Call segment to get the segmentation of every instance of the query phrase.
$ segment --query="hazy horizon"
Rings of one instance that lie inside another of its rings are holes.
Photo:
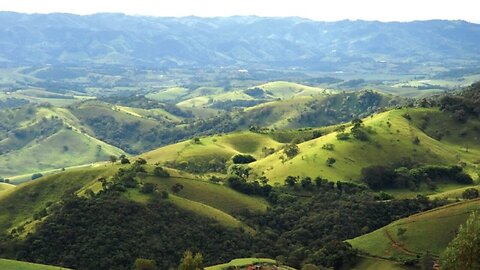
[[[81,15],[90,15],[100,13],[119,13],[136,16],[169,17],[184,17],[193,16],[206,18],[215,17],[246,16],[273,17],[298,17],[318,21],[364,20],[369,21],[394,22],[402,22],[432,20],[462,20],[474,23],[479,23],[474,1],[460,0],[454,2],[420,1],[407,0],[401,1],[379,1],[375,0],[357,1],[348,0],[315,2],[306,0],[288,1],[278,1],[266,0],[254,2],[250,0],[243,1],[237,0],[226,1],[218,0],[195,1],[191,0],[179,0],[167,3],[160,1],[141,0],[133,1],[129,0],[120,2],[107,0],[91,1],[69,0],[51,0],[37,1],[33,0],[13,1],[0,0],[0,11],[7,11],[31,14],[67,13]]]

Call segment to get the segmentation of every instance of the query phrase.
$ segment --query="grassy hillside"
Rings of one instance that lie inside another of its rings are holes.
[[[309,86],[291,82],[283,81],[275,81],[256,86],[258,88],[265,90],[270,97],[275,98],[282,98],[282,99],[295,97],[302,96],[325,95],[324,94],[332,93],[334,91],[315,87]]]
[[[205,270],[223,270],[237,267],[240,269],[246,269],[247,266],[255,264],[277,265],[276,261],[271,259],[263,258],[242,258],[238,259],[234,259],[227,263],[211,266],[205,268]],[[294,270],[296,269],[290,267],[281,265],[276,269],[285,270]]]
[[[67,268],[38,264],[31,263],[27,262],[17,261],[5,259],[0,259],[0,269],[11,270],[58,270],[63,269],[67,270]]]
[[[73,192],[80,189],[85,185],[104,175],[110,175],[114,172],[109,170],[111,168],[100,167],[95,168],[83,169],[85,168],[68,170],[64,172],[48,176],[17,186],[14,190],[4,193],[0,193],[0,203],[4,210],[0,212],[0,232],[9,232],[15,227],[20,234],[29,230],[36,221],[34,215],[41,212],[44,209],[51,207],[68,191]]]
[[[350,136],[347,140],[339,140],[336,135],[340,132],[334,132],[316,139],[299,144],[299,154],[291,159],[283,160],[284,152],[280,151],[263,159],[251,164],[251,166],[258,175],[263,175],[275,182],[282,182],[289,175],[294,175],[315,177],[321,176],[330,180],[344,180],[353,181],[359,178],[362,168],[373,165],[391,165],[400,161],[405,158],[410,158],[419,163],[426,164],[456,164],[460,162],[466,162],[466,169],[476,178],[478,173],[477,162],[477,154],[480,149],[480,145],[477,140],[472,138],[468,153],[462,146],[452,141],[440,141],[431,137],[418,127],[417,118],[424,114],[433,114],[444,115],[436,109],[401,109],[384,112],[364,119],[364,127],[369,139],[365,141],[361,141]],[[478,122],[470,122],[461,126],[473,133]],[[457,126],[451,125],[451,135],[454,139],[458,131],[454,131]],[[329,167],[326,162],[327,158],[333,158],[337,161]],[[324,149],[327,144],[333,145],[333,150]],[[445,114],[445,121],[450,118],[449,114]],[[411,121],[405,118],[406,114],[410,115]],[[438,124],[434,129],[443,129]],[[419,144],[415,143],[415,138],[419,138]],[[433,120],[430,126],[434,128]],[[345,131],[349,133],[349,127]]]
[[[241,227],[252,234],[254,230],[245,225],[239,220],[235,216],[245,211],[256,212],[266,212],[267,204],[263,198],[248,196],[233,190],[222,185],[214,184],[201,180],[177,177],[161,178],[150,176],[141,181],[155,184],[158,192],[166,191],[170,194],[168,199],[176,205],[181,208],[212,219],[223,225],[231,227]],[[143,194],[136,190],[129,190],[126,195],[129,199],[139,202],[145,203],[153,198],[149,195]],[[177,193],[172,193],[171,187],[176,184],[180,184],[184,187]],[[98,184],[94,183],[95,186],[87,188],[94,190]]]
[[[460,225],[464,223],[472,211],[480,210],[480,200],[467,201],[449,205],[418,214],[393,222],[393,223],[371,233],[358,237],[349,241],[353,246],[363,252],[373,256],[396,259],[403,258],[413,258],[426,252],[429,251],[438,256],[455,236]],[[399,228],[406,229],[405,235],[401,236],[397,234]]]
[[[0,194],[2,194],[2,192],[5,192],[15,187],[14,185],[6,183],[0,183]]]
[[[120,155],[123,151],[91,136],[84,132],[85,128],[81,123],[68,109],[46,106],[34,107],[34,106],[17,109],[5,110],[0,113],[0,118],[4,120],[0,133],[0,150],[2,154],[0,158],[1,169],[0,176],[9,177],[21,174],[30,174],[42,171],[62,168],[105,160],[111,155]]]
[[[124,153],[119,149],[102,142],[92,137],[86,136],[72,130],[64,129],[43,140],[28,145],[17,151],[0,156],[0,163],[5,164],[0,171],[1,174],[11,176],[20,173],[34,173],[55,168],[59,168],[90,163],[101,160],[108,160],[109,155],[118,155]]]
[[[37,213],[41,213],[45,209],[48,214],[66,192],[76,192],[81,195],[88,189],[97,192],[101,189],[101,184],[95,180],[104,177],[108,179],[122,167],[128,167],[128,165],[116,165],[107,164],[94,167],[73,169],[43,177],[37,180],[22,184],[15,188],[4,192],[0,192],[0,204],[7,210],[0,213],[0,231],[9,233],[14,227],[20,235],[34,228],[33,226],[42,218],[35,217]],[[234,227],[242,227],[253,233],[252,229],[245,226],[241,221],[234,217],[243,211],[260,212],[266,211],[267,205],[266,201],[261,198],[248,196],[223,186],[196,179],[184,178],[187,174],[171,170],[172,177],[167,178],[147,177],[141,181],[145,182],[154,183],[157,187],[158,192],[165,191],[172,193],[171,187],[176,184],[181,184],[183,187],[181,191],[170,196],[170,200],[179,207],[213,219],[224,225]],[[151,199],[150,195],[143,194],[136,190],[129,190],[125,196],[129,199],[140,202],[146,202]],[[151,166],[146,166],[150,172]]]
[[[236,132],[224,135],[218,135],[200,138],[199,144],[191,140],[182,142],[175,144],[166,146],[140,155],[149,161],[149,163],[164,163],[167,161],[173,161],[177,162],[186,161],[204,161],[208,162],[215,159],[223,159],[228,160],[234,155],[240,153],[244,153],[253,155],[258,159],[263,157],[262,147],[266,147],[275,149],[283,145],[272,139],[270,136],[247,131],[242,132]]]
[[[411,270],[418,269],[418,268],[406,266],[405,265],[388,260],[378,258],[366,257],[360,257],[358,262],[355,266],[355,267],[348,269],[351,270]]]
[[[327,93],[312,96],[308,95],[304,96],[302,95],[296,96],[292,99],[278,100],[262,104],[245,109],[243,113],[245,118],[246,126],[256,125],[258,126],[283,129],[288,128],[315,127],[332,125],[349,121],[354,117],[364,117],[369,115],[384,107],[391,106],[403,102],[400,98],[374,91],[359,91],[357,92]]]

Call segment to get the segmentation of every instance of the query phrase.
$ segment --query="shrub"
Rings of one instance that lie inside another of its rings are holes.
[[[142,158],[137,158],[139,159],[135,160],[135,164],[143,165],[147,164],[147,161],[146,160]]]
[[[467,188],[462,194],[462,198],[467,199],[474,199],[479,197],[479,193],[478,189],[472,188]]]
[[[140,192],[146,194],[150,194],[154,192],[156,188],[156,185],[152,183],[145,183],[140,190]]]
[[[327,166],[331,167],[336,161],[336,159],[332,157],[328,157],[330,158],[327,158],[326,162]]]
[[[406,113],[402,114],[402,116],[403,117],[408,120],[410,121],[412,119],[409,113]]]
[[[170,174],[166,170],[159,166],[156,166],[153,171],[154,176],[161,177],[170,177]]]
[[[43,176],[44,175],[40,173],[36,173],[31,176],[31,180],[34,180],[39,178]]]
[[[290,144],[286,145],[284,148],[284,153],[288,156],[286,157],[290,158],[290,159],[294,157],[299,153],[299,149],[297,145],[293,143]]]
[[[327,143],[323,145],[322,148],[322,149],[332,151],[334,150],[334,144],[328,143]]]
[[[232,160],[234,164],[247,164],[256,161],[256,159],[252,156],[250,155],[238,154],[234,156],[233,155]]]
[[[340,132],[339,134],[338,132],[336,136],[337,140],[348,140],[349,138],[349,134],[344,132]]]
[[[176,184],[172,185],[171,189],[173,193],[177,193],[181,191],[184,187],[183,185],[179,183],[174,183]]]

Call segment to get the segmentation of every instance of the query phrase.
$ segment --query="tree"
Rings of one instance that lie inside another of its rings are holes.
[[[111,163],[115,163],[117,161],[117,157],[113,155],[111,155],[110,154],[109,159]]]
[[[137,158],[139,159],[135,160],[135,164],[142,165],[148,164],[147,163],[147,161],[146,160],[142,158]]]
[[[472,188],[468,188],[462,193],[462,197],[465,199],[474,199],[479,197],[479,193],[478,189]]]
[[[253,156],[249,155],[238,154],[232,157],[233,164],[247,164],[256,161],[256,160]]]
[[[154,192],[156,188],[156,185],[152,183],[145,183],[140,190],[140,192],[145,194],[149,194]]]
[[[161,177],[170,177],[170,174],[166,170],[159,166],[156,166],[153,171],[154,176]]]
[[[156,262],[153,260],[146,259],[142,258],[137,258],[135,261],[134,266],[134,270],[156,270],[157,268]]]
[[[173,193],[177,193],[181,191],[184,187],[183,185],[179,183],[174,183],[176,184],[172,185],[171,189]]]
[[[293,176],[287,176],[285,180],[285,184],[291,187],[295,186],[295,185],[297,182],[297,178]]]
[[[289,143],[291,144],[286,145],[284,149],[284,153],[286,154],[289,159],[290,157],[290,159],[294,157],[299,153],[299,149],[297,145],[293,143]]]
[[[311,264],[304,264],[302,268],[300,269],[305,270],[319,270],[319,267],[315,266],[317,265]]]
[[[130,162],[128,158],[124,157],[122,159],[121,157],[120,163],[123,164],[130,164]]]
[[[449,244],[443,254],[441,260],[441,266],[443,270],[453,270],[476,269],[480,269],[480,247],[480,225],[480,217],[478,212],[473,212],[464,225],[461,225],[457,235]]]
[[[44,175],[40,173],[36,173],[31,176],[31,180],[34,180],[39,178],[43,176]]]
[[[181,270],[202,270],[204,269],[203,264],[203,258],[201,254],[202,253],[196,253],[194,257],[192,253],[192,252],[188,250],[184,252],[183,258],[182,258],[178,269]]]
[[[332,167],[332,166],[336,161],[336,159],[331,157],[329,157],[326,161],[327,166]]]

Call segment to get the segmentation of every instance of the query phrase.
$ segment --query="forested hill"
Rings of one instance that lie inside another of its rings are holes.
[[[297,18],[234,17],[210,18],[187,17],[177,18],[127,16],[120,14],[100,14],[85,16],[66,14],[23,14],[1,11],[0,16],[0,65],[45,64],[73,64],[77,65],[94,64],[129,64],[160,67],[225,66],[248,67],[254,63],[257,67],[299,67],[327,71],[378,70],[402,72],[415,70],[416,63],[450,67],[474,67],[480,60],[480,25],[459,21],[419,21],[404,23],[388,23],[365,21],[320,22]]]

